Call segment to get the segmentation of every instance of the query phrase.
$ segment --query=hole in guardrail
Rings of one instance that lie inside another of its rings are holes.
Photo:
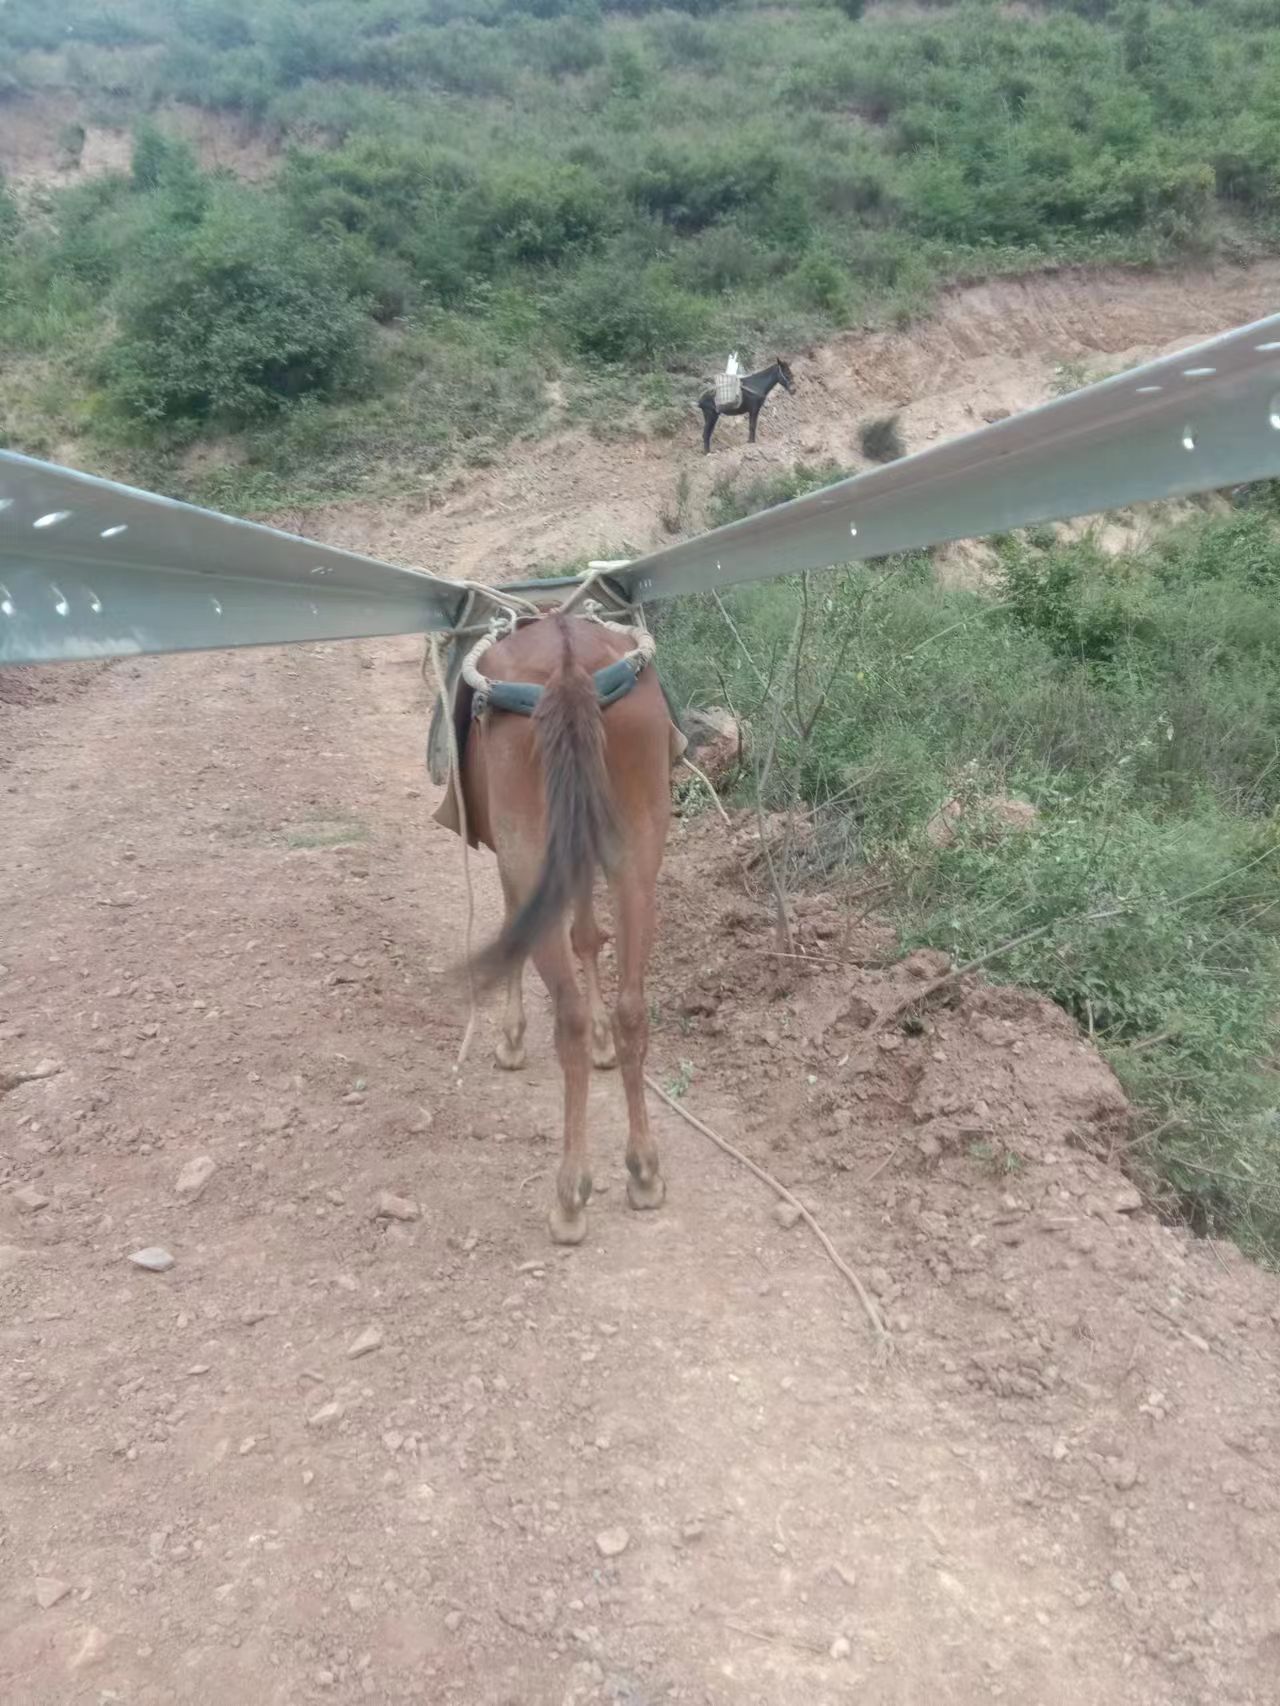
[[[102,610],[102,603],[95,591],[91,588],[86,588],[91,613],[100,614]]]
[[[66,510],[56,510],[42,515],[33,521],[32,526],[36,529],[43,529],[55,526],[69,518],[71,512]]]
[[[1153,384],[1148,384],[1135,388],[1135,394],[1140,395],[1147,395],[1159,393],[1164,389],[1161,385]]]
[[[210,596],[210,603],[215,615],[222,616],[223,612],[223,607],[218,598]]]
[[[1269,408],[1269,422],[1273,429],[1280,431],[1280,392],[1272,396]]]
[[[69,611],[69,603],[65,595],[57,585],[51,583],[50,591],[54,599],[54,607],[56,614],[60,617],[66,617]]]
[[[849,531],[851,537],[856,538],[858,535],[858,527],[854,524],[850,524]]]
[[[1272,340],[1256,344],[1254,347],[1256,352],[1263,353],[1280,350],[1280,340]]]
[[[0,497],[0,513],[12,507],[14,500],[7,497]]]
[[[316,565],[310,571],[311,575],[316,576],[323,576],[330,572],[329,567],[324,565]]]
[[[128,531],[128,524],[117,524],[101,531],[100,536],[103,539],[110,539],[123,534]]]
[[[1217,372],[1216,368],[1212,366],[1191,367],[1181,371],[1184,378],[1197,378],[1211,376]]]
[[[1190,424],[1183,428],[1181,442],[1184,449],[1191,452],[1197,448],[1194,428]]]
[[[6,586],[0,585],[0,615],[11,618],[16,611],[10,594]]]

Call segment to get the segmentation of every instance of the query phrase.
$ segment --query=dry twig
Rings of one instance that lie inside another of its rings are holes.
[[[853,1289],[873,1329],[882,1353],[887,1354],[892,1350],[892,1340],[875,1301],[868,1292],[855,1272],[838,1253],[828,1235],[808,1208],[786,1187],[766,1170],[669,1095],[650,1074],[645,1074],[645,1081],[650,1090],[683,1119],[772,1190],[777,1197],[794,1208],[819,1241],[830,1260]]]

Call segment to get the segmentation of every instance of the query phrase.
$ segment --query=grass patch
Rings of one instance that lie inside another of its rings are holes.
[[[1092,1033],[1144,1114],[1135,1159],[1198,1230],[1235,1237],[1251,1253],[1280,1260],[1280,1081],[1276,1074],[1280,923],[1280,656],[1280,543],[1263,495],[1259,505],[1226,518],[1199,517],[1174,527],[1141,557],[1107,558],[1088,541],[1058,544],[1051,532],[1002,542],[1000,584],[990,592],[939,586],[926,556],[894,559],[809,578],[809,620],[796,644],[797,587],[783,584],[737,589],[724,596],[754,662],[750,665],[709,598],[684,600],[662,623],[664,676],[679,704],[727,697],[741,715],[771,727],[760,677],[781,683],[794,725],[830,674],[830,691],[808,742],[783,722],[769,786],[771,806],[798,794],[815,809],[818,857],[831,865],[872,862],[892,874],[903,943],[941,947],[963,962],[1015,941],[989,971],[1050,995]],[[1038,814],[1030,829],[1012,830],[983,802],[1009,795],[1031,802]],[[958,798],[965,807],[943,847],[924,831],[939,807]]]
[[[294,826],[283,831],[283,843],[290,850],[314,850],[361,844],[369,841],[368,827],[356,821],[318,821]]]

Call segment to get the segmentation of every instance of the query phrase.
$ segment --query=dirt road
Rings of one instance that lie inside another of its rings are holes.
[[[779,1224],[769,1194],[672,1115],[659,1114],[669,1203],[647,1218],[625,1208],[620,1086],[602,1074],[593,1089],[597,1199],[586,1244],[558,1252],[544,1230],[559,1106],[542,996],[533,996],[531,1066],[517,1078],[490,1069],[491,1019],[463,1076],[452,1065],[464,1015],[444,972],[459,952],[463,900],[456,842],[431,825],[417,650],[398,643],[163,660],[7,679],[0,741],[0,1698],[27,1706],[417,1702],[756,1706],[1274,1703],[1280,1666],[1280,1287],[1234,1253],[1159,1226],[1111,1161],[1125,1118],[1116,1084],[1062,1015],[1027,996],[981,989],[868,1047],[864,1016],[911,983],[912,967],[876,970],[887,943],[834,893],[801,904],[800,937],[839,962],[802,975],[771,960],[765,909],[743,887],[714,819],[681,826],[672,840],[653,988],[655,1072],[803,1196],[882,1301],[896,1349],[881,1361],[856,1301],[804,1229]],[[576,463],[565,462],[546,514],[568,528]],[[493,875],[478,861],[483,932],[496,923]],[[166,1272],[141,1271],[129,1256],[158,1245],[174,1259]],[[417,1206],[415,1219],[378,1214],[384,1191]],[[353,516],[317,522],[339,538]]]
[[[612,1076],[595,1080],[598,1201],[588,1243],[568,1254],[550,1248],[543,1225],[558,1100],[540,1001],[528,1075],[452,1069],[461,1016],[440,975],[459,949],[457,844],[427,822],[417,655],[400,644],[143,662],[91,675],[75,695],[12,714],[22,738],[5,773],[3,1064],[59,1068],[0,1099],[7,1192],[0,1200],[4,1373],[0,1422],[0,1693],[22,1703],[400,1701],[522,1702],[1154,1702],[1273,1700],[1280,1627],[1275,1591],[1277,1287],[1269,1277],[1134,1215],[1124,1183],[1081,1148],[1117,1111],[1107,1075],[1059,1019],[1019,997],[975,997],[850,1081],[839,1024],[850,986],[818,979],[755,1011],[750,905],[716,880],[724,861],[709,825],[676,838],[657,983],[659,1071],[693,1062],[690,1103],[772,1162],[811,1200],[886,1301],[898,1351],[882,1366],[855,1302],[803,1230],[779,1227],[766,1194],[671,1116],[659,1120],[671,1192],[661,1215],[632,1216],[621,1191],[621,1101]],[[988,1123],[1020,1121],[1023,1159],[1002,1177],[946,1134],[972,1108],[990,1056],[1008,1080]],[[860,1121],[824,1140],[817,1112],[857,1093]],[[206,1155],[216,1170],[194,1202],[177,1194],[184,1167]],[[375,1218],[383,1190],[421,1205],[411,1222]],[[138,1271],[127,1256],[159,1244],[175,1258],[168,1273]],[[864,1188],[889,1136],[901,1156]],[[739,994],[690,1002],[709,979]]]

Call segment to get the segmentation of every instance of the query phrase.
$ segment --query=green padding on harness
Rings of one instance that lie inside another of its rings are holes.
[[[488,683],[483,696],[488,708],[519,715],[532,716],[544,690],[541,684],[498,681]],[[637,679],[635,660],[621,659],[593,673],[597,695],[602,707],[607,707],[631,691]],[[485,704],[478,704],[478,709],[485,709]]]

